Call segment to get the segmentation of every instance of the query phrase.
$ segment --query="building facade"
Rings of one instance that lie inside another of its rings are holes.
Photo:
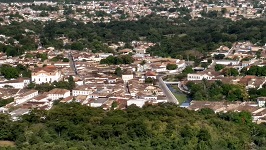
[[[61,78],[61,71],[60,71],[54,66],[46,66],[42,68],[39,68],[35,69],[32,73],[32,82],[36,83],[34,84],[50,83],[54,82],[55,81],[59,81]]]

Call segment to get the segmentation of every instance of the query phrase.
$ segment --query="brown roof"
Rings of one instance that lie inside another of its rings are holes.
[[[34,71],[34,72],[38,72],[42,70],[46,72],[55,72],[57,69],[55,66],[51,65],[47,66],[46,66],[42,68],[36,68]]]
[[[146,74],[146,76],[156,76],[156,73],[151,71],[148,71]]]
[[[65,98],[60,101],[61,102],[63,103],[73,100],[73,96],[69,96]]]
[[[40,94],[42,95],[38,95],[38,96],[33,99],[38,101],[43,99],[47,97],[47,94]]]
[[[64,93],[69,92],[69,90],[56,88],[54,89],[50,91],[49,90],[49,94],[66,94]]]
[[[266,101],[266,97],[258,97],[257,100],[260,101]]]

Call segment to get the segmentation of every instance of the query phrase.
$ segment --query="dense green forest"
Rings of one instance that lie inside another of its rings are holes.
[[[199,100],[218,101],[225,100],[232,101],[236,101],[240,100],[244,101],[249,99],[249,97],[248,93],[245,88],[245,86],[238,84],[226,84],[220,81],[216,81],[212,83],[207,81],[208,80],[202,80],[202,81],[198,83],[190,82],[187,83],[187,86],[190,90],[190,96],[195,100]]]
[[[212,110],[206,109],[196,112],[181,108],[173,104],[166,103],[155,106],[146,106],[142,109],[132,105],[125,110],[115,110],[106,112],[100,108],[92,108],[75,103],[68,104],[58,104],[49,111],[42,111],[34,110],[28,115],[24,115],[20,121],[11,122],[8,117],[0,113],[0,140],[6,140],[15,141],[16,147],[11,149],[21,149],[42,150],[47,149],[51,150],[66,149],[104,149],[108,150],[119,149],[141,149],[145,150],[158,149],[172,149],[189,150],[200,149],[204,150],[209,149],[221,150],[232,149],[240,150],[251,149],[265,149],[266,141],[266,128],[265,124],[258,125],[251,122],[251,115],[245,112],[235,113],[215,114]]]
[[[259,45],[264,45],[266,42],[266,20],[255,20],[243,19],[235,22],[224,18],[206,19],[200,18],[196,20],[189,20],[184,18],[180,18],[175,20],[170,20],[153,14],[137,21],[113,21],[109,23],[89,23],[85,24],[77,20],[69,19],[69,18],[64,22],[60,22],[50,21],[45,23],[35,22],[26,22],[18,23],[14,22],[8,26],[0,26],[0,32],[3,34],[9,36],[18,41],[24,46],[19,47],[10,40],[11,46],[0,44],[0,49],[11,56],[20,54],[28,50],[34,50],[39,43],[32,42],[35,34],[40,35],[40,44],[46,47],[53,46],[59,49],[69,49],[82,50],[86,48],[90,49],[93,52],[113,52],[107,45],[111,43],[115,43],[119,41],[124,41],[128,46],[131,41],[136,40],[144,39],[158,44],[148,50],[148,52],[154,55],[178,58],[187,58],[187,56],[184,52],[188,50],[194,50],[204,54],[206,52],[216,49],[221,45],[225,45],[231,47],[233,42],[240,41],[244,41],[248,40]],[[62,40],[63,36],[67,38],[71,41],[68,44],[64,44]],[[35,32],[25,32],[25,28]],[[195,60],[195,55],[191,56]]]

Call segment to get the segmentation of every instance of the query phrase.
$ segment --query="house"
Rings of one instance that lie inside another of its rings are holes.
[[[29,100],[38,95],[38,91],[36,90],[30,90],[28,91],[24,93],[24,92],[15,97],[14,100],[16,104],[20,104],[25,102]]]
[[[131,49],[121,49],[123,50],[119,50],[119,53],[126,55],[133,52],[132,51]]]
[[[266,101],[266,97],[258,97],[257,100],[259,108],[260,107],[265,107]]]
[[[134,105],[134,104],[139,107],[140,107],[140,108],[144,106],[147,101],[150,101],[147,99],[129,99],[127,102],[127,106]]]
[[[20,90],[21,89],[17,89],[5,88],[0,88],[0,97],[3,99],[7,99],[13,97],[18,94],[18,93]]]
[[[75,98],[75,102],[78,102],[82,104],[83,105],[87,103],[89,98],[89,96],[85,95],[80,95],[76,97]]]
[[[177,59],[176,62],[177,68],[180,69],[187,67],[186,66],[186,64],[184,60],[181,60]]]
[[[216,62],[216,64],[227,65],[225,66],[230,65],[238,65],[240,62],[236,60],[216,60],[215,64]]]
[[[30,100],[33,102],[49,102],[48,97],[48,95],[44,93],[44,94],[39,95],[35,97],[32,99]]]
[[[28,78],[17,78],[19,79],[4,81],[5,82],[0,82],[0,88],[5,88],[3,87],[9,86],[15,89],[22,89],[27,86],[30,82],[30,79]]]
[[[50,91],[49,91],[48,95],[49,99],[53,100],[51,101],[57,100],[61,98],[65,98],[69,96],[70,96],[70,91],[65,89],[62,89],[56,88],[54,89]]]
[[[218,72],[207,70],[204,71],[196,73],[187,74],[187,80],[191,81],[196,80],[200,80],[204,79],[209,80],[213,80],[220,75],[219,72]]]
[[[134,48],[134,50],[136,53],[137,54],[145,54],[146,52],[146,48],[144,47],[140,47],[142,46]]]
[[[156,103],[166,103],[167,101],[167,97],[163,95],[158,95],[157,98],[157,100],[153,102]]]
[[[151,71],[147,71],[149,72],[145,72],[147,73],[145,74],[146,78],[149,78],[156,79],[156,73]]]
[[[93,107],[100,107],[109,100],[107,99],[109,98],[98,98],[96,101],[95,99],[92,101],[90,101],[90,106]]]
[[[124,82],[128,82],[129,80],[133,79],[133,73],[131,72],[127,72],[123,74],[122,73],[122,78]]]
[[[69,103],[73,101],[73,96],[69,96],[65,98],[60,101],[62,103]]]
[[[91,95],[93,93],[91,88],[86,85],[81,85],[83,86],[78,86],[74,89],[72,90],[72,94],[73,96],[84,95]]]
[[[55,66],[51,65],[49,66],[47,66],[40,68],[35,69],[32,73],[32,82],[37,83],[35,84],[50,83],[55,81],[59,81],[61,78],[61,71],[56,68]]]
[[[11,115],[11,119],[15,121],[16,121],[20,118],[19,117],[25,114],[27,114],[31,111],[28,109],[19,108],[19,109],[13,111],[9,113]]]

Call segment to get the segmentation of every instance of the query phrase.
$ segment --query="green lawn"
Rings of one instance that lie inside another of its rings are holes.
[[[183,93],[179,90],[177,85],[172,85],[173,88],[177,91],[179,92],[177,93],[173,93],[173,94],[179,102],[180,105],[187,100],[187,95]]]
[[[187,96],[185,94],[181,94],[180,92],[180,94],[174,93],[173,94],[179,102],[180,105],[187,100]]]

